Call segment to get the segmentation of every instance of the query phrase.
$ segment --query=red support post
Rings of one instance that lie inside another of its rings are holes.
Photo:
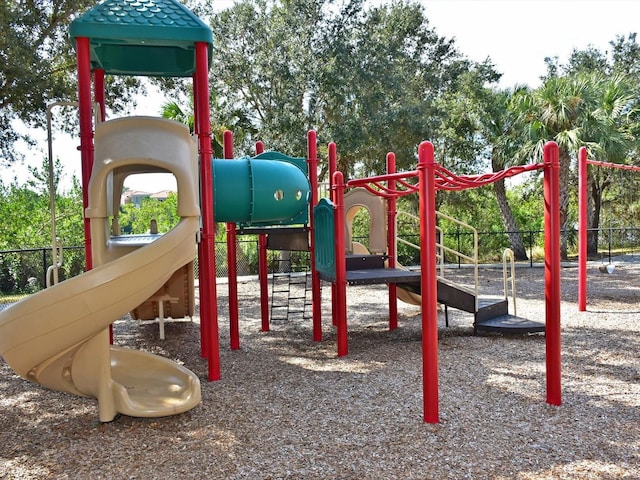
[[[217,311],[215,251],[215,227],[213,197],[212,155],[209,105],[208,74],[208,44],[204,42],[196,42],[195,98],[197,99],[198,127],[198,139],[200,163],[202,237],[199,246],[200,272],[199,279],[201,328],[206,328],[205,338],[207,343],[206,348],[210,381],[220,379],[219,337]]]
[[[388,265],[390,269],[396,268],[397,254],[396,234],[397,196],[390,196],[387,202],[387,243]],[[389,305],[389,329],[392,330],[396,329],[398,325],[397,292],[397,285],[394,283],[388,283]],[[394,153],[388,152],[386,159],[387,174],[392,174],[396,173],[396,158]],[[396,179],[390,178],[386,184],[390,191],[395,191],[396,187]]]
[[[587,213],[588,199],[588,186],[587,149],[584,147],[580,147],[578,157],[578,200],[579,222],[578,235],[579,253],[578,276],[578,307],[579,311],[586,311],[587,297],[587,253],[588,231],[588,217]]]
[[[560,310],[560,273],[561,263],[560,242],[559,175],[559,152],[558,145],[554,142],[547,142],[544,147],[544,193],[545,269],[546,357],[547,391],[547,403],[554,405],[561,405],[561,333]]]
[[[104,122],[106,118],[105,105],[105,83],[104,85],[105,71],[102,69],[94,69],[94,96],[95,102],[99,105],[100,111],[100,121]]]
[[[226,222],[227,248],[228,293],[229,297],[230,346],[231,350],[237,350],[240,348],[239,327],[238,286],[237,288],[237,256],[236,225],[232,222]],[[227,130],[223,133],[223,157],[226,159],[233,159],[233,135],[231,131]]]
[[[342,173],[338,171],[333,175],[334,201],[334,218],[335,252],[335,304],[334,319],[337,330],[337,351],[338,356],[346,356],[348,352],[347,314],[346,303],[346,271],[344,209],[344,192],[345,186]]]
[[[429,142],[422,142],[419,147],[419,158],[418,169],[419,179],[420,231],[420,243],[422,247],[420,252],[421,266],[422,326],[423,384],[423,397],[424,421],[430,423],[439,423],[438,364],[438,318],[437,303],[436,218],[436,193],[434,173],[435,162],[433,145]]]
[[[311,130],[307,132],[307,157],[308,175],[311,192],[309,202],[309,234],[310,256],[311,279],[312,301],[312,336],[314,341],[322,341],[321,285],[319,275],[316,270],[315,253],[315,239],[314,237],[315,225],[313,210],[318,201],[318,180],[317,169],[318,165],[317,150],[317,136],[315,131]]]
[[[85,37],[76,38],[79,111],[82,190],[83,202],[85,267],[87,271],[92,269],[92,253],[90,223],[89,219],[84,216],[88,203],[88,189],[94,158],[93,132],[91,86],[90,51],[89,39]]]
[[[268,332],[270,329],[269,299],[268,292],[268,269],[267,246],[267,234],[258,234],[258,256],[260,293],[261,307],[261,331]],[[261,141],[257,141],[255,145],[256,156],[264,153],[264,143]]]
[[[334,179],[334,175],[337,170],[337,147],[334,141],[328,144],[328,149],[329,191],[329,198],[335,205],[335,194],[333,186]],[[332,325],[336,326],[337,311],[336,302],[337,295],[336,290],[336,284],[332,282],[331,287],[332,317]],[[343,256],[346,252],[346,249],[342,254]]]

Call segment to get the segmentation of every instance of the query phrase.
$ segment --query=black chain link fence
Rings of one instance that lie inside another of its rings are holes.
[[[45,288],[47,271],[52,262],[51,248],[44,247],[14,250],[0,251],[0,304],[4,296],[28,294]],[[605,259],[618,254],[640,251],[640,228],[632,227],[623,228],[606,228],[597,230],[599,258]],[[268,251],[269,273],[302,272],[308,270],[310,261],[308,252]],[[480,262],[500,261],[503,250],[511,246],[506,232],[478,232]],[[237,272],[239,276],[258,275],[258,239],[248,239],[237,237]],[[63,263],[57,275],[60,281],[78,275],[84,271],[84,247],[66,247],[64,251]],[[539,256],[544,243],[543,231],[521,231],[521,235],[532,267],[535,257]],[[472,241],[468,232],[453,231],[444,233],[445,244],[450,248],[465,252],[465,245]],[[216,242],[216,277],[228,277],[226,242]],[[398,250],[399,263],[407,266],[419,264],[419,252],[399,243]],[[565,234],[570,253],[577,251],[577,232],[573,229]],[[197,252],[194,253],[196,279],[199,274]],[[419,243],[419,235],[413,235],[412,242]],[[356,239],[366,246],[367,239]],[[460,260],[451,258],[447,260],[454,263]]]

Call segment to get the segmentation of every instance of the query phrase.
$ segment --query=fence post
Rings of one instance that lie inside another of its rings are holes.
[[[42,255],[43,275],[43,287],[46,287],[47,283],[46,279],[47,275],[47,272],[48,268],[46,254],[47,250],[46,248],[42,248]]]

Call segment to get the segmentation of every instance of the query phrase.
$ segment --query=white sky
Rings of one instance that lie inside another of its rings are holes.
[[[421,0],[426,9],[426,16],[438,34],[449,38],[454,37],[459,50],[472,60],[481,61],[490,56],[498,71],[504,74],[500,85],[507,88],[522,82],[536,88],[539,84],[539,77],[546,72],[544,58],[558,56],[561,63],[565,63],[574,48],[582,50],[591,44],[602,51],[610,51],[609,42],[614,40],[617,35],[625,35],[640,31],[640,1],[636,0]]]
[[[438,35],[454,39],[459,50],[470,59],[480,61],[490,57],[499,72],[504,74],[499,86],[507,88],[517,84],[526,84],[532,87],[539,86],[539,77],[545,73],[544,57],[558,56],[563,64],[574,48],[584,49],[591,44],[603,52],[609,50],[609,43],[617,36],[640,31],[640,0],[421,0],[425,6],[426,15]],[[54,157],[60,157],[65,165],[66,183],[70,183],[72,171],[79,177],[79,155],[75,150],[78,140],[70,140],[54,132]],[[16,174],[20,182],[28,178],[26,167],[17,165],[15,169],[2,169],[2,179],[8,183]],[[163,99],[149,101],[137,109],[134,114],[157,115]],[[46,136],[44,134],[37,151],[31,151],[29,161],[38,166],[47,153]],[[158,191],[172,186],[155,181],[150,184],[132,184],[131,188]],[[233,0],[212,0],[214,9],[226,9],[233,4]]]

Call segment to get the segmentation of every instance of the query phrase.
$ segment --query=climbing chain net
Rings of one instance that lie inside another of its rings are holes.
[[[457,191],[485,186],[500,180],[518,175],[523,173],[543,169],[544,163],[522,166],[514,166],[498,172],[475,175],[457,175],[437,163],[433,165],[436,190]],[[418,171],[407,172],[390,174],[360,179],[355,179],[347,182],[347,187],[362,187],[374,194],[386,198],[391,198],[404,196],[419,192],[419,183],[410,183],[408,180],[418,177]]]

